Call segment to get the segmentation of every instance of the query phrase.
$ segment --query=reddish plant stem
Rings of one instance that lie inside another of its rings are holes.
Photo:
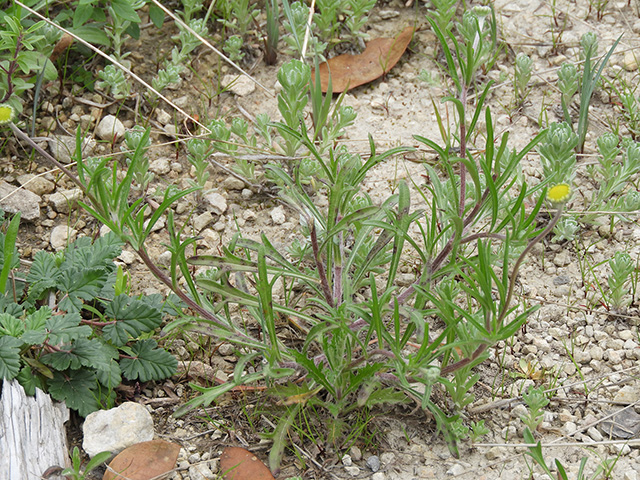
[[[9,64],[8,68],[0,67],[7,75],[7,91],[0,103],[4,103],[12,96],[13,92],[13,86],[12,77],[15,72],[18,68],[18,63],[17,58],[19,53],[22,48],[22,42],[23,34],[20,34],[16,40],[16,49],[14,53],[14,57]]]
[[[167,277],[149,257],[144,247],[141,247],[135,251],[145,264],[148,269],[152,272],[155,277],[163,283],[192,309],[205,319],[210,321],[220,328],[229,329],[229,326],[221,320],[216,315],[202,307],[184,292],[180,289],[174,287],[169,277]]]
[[[462,104],[462,117],[460,120],[460,158],[465,160],[466,156],[466,111],[467,89],[466,85],[463,85],[460,97],[460,100]],[[466,168],[464,162],[460,162],[460,187],[459,210],[459,216],[463,217],[465,208],[466,186]]]
[[[312,218],[310,222],[311,226],[310,233],[312,247],[314,258],[320,279],[321,283],[321,287],[327,301],[332,309],[335,305],[334,299],[327,279],[325,266],[320,256],[319,248],[316,229],[314,220]]]
[[[507,314],[515,288],[516,279],[520,266],[532,248],[551,232],[559,220],[562,214],[565,204],[561,204],[558,208],[554,216],[544,230],[530,242],[518,258],[511,272],[508,292],[496,322],[496,329],[501,327]],[[441,375],[445,375],[463,368],[471,363],[479,357],[486,349],[489,345],[485,343],[477,347],[470,357],[465,358],[444,367],[441,371]],[[490,328],[489,319],[486,319],[486,322]]]

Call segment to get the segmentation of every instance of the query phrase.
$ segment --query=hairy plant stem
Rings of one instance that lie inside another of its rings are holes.
[[[316,227],[313,219],[309,219],[308,224],[311,224],[310,235],[314,258],[320,279],[321,283],[321,287],[327,301],[332,309],[335,305],[334,299],[327,279],[325,266],[320,256]]]
[[[23,34],[19,34],[16,40],[16,49],[14,53],[14,57],[11,61],[7,68],[5,68],[0,65],[0,69],[1,69],[6,73],[7,77],[7,91],[0,103],[6,102],[13,94],[13,84],[12,77],[15,72],[19,67],[17,58],[22,47]]]
[[[155,277],[168,287],[182,300],[188,305],[188,307],[195,311],[205,319],[215,324],[219,327],[225,329],[229,329],[229,326],[223,322],[218,317],[201,306],[179,288],[175,288],[170,278],[164,274],[150,258],[147,253],[145,248],[143,246],[135,250],[147,268],[152,272]]]
[[[560,204],[558,207],[554,216],[544,230],[533,239],[519,256],[511,272],[509,285],[506,297],[501,310],[497,317],[495,326],[499,328],[502,324],[509,310],[510,303],[514,293],[517,276],[520,266],[533,247],[547,236],[553,229],[559,220],[564,209],[564,204]],[[486,349],[489,345],[487,342],[478,347],[470,356],[442,368],[441,375],[445,375],[456,371],[468,365],[478,358]],[[489,328],[487,329],[491,332],[490,318],[485,318],[485,322]]]
[[[460,99],[462,106],[462,117],[460,120],[460,158],[465,160],[466,156],[466,110],[467,90],[467,86],[463,85],[461,90]],[[459,216],[463,218],[465,205],[466,187],[466,165],[461,161],[460,168],[460,179]]]
[[[428,284],[434,272],[438,270],[451,251],[457,235],[452,235],[443,249],[427,267],[427,273],[425,281],[422,283]],[[463,220],[463,225],[462,234],[464,234],[465,229],[470,225],[480,210],[490,193],[489,189],[487,188],[480,199],[472,210]],[[411,285],[397,297],[398,303],[403,304],[415,291],[415,287]],[[472,240],[473,235],[469,237],[463,237],[460,241],[460,243],[466,243]],[[493,178],[494,182],[498,177],[494,173]],[[482,234],[476,234],[479,239]],[[491,236],[494,234],[485,234],[485,236]]]

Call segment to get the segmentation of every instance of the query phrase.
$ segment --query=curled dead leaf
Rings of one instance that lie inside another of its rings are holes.
[[[339,93],[373,81],[391,70],[402,56],[409,44],[414,32],[414,27],[406,27],[396,38],[377,38],[368,43],[365,50],[359,55],[344,54],[330,59],[319,66],[322,91],[326,93],[328,88],[329,76],[331,74],[332,87],[333,93]],[[313,72],[312,79],[316,80]]]
[[[225,480],[274,480],[273,476],[267,467],[253,454],[247,450],[239,447],[228,447],[224,449],[220,458],[220,468]]]
[[[53,62],[68,48],[70,47],[74,40],[69,34],[64,34],[61,38],[57,43],[52,52],[49,59]]]

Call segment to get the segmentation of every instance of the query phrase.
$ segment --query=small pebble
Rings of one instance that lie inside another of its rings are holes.
[[[77,230],[71,228],[66,225],[57,225],[52,231],[50,235],[50,243],[52,248],[57,251],[61,250],[74,241],[76,237]]]
[[[453,476],[457,476],[462,474],[465,470],[463,466],[459,464],[455,464],[448,470],[447,471],[447,475]]]
[[[497,446],[489,449],[485,454],[486,459],[492,461],[497,460],[497,459],[502,457],[505,453],[505,451],[503,447],[497,447]]]
[[[149,170],[158,175],[165,175],[169,173],[171,169],[170,162],[167,158],[160,158],[150,163]]]
[[[125,133],[125,128],[122,122],[113,115],[107,115],[101,120],[96,129],[96,133],[97,137],[103,140],[111,142],[112,141],[117,141],[123,137]]]
[[[193,218],[192,223],[194,228],[196,232],[200,232],[205,228],[212,222],[214,218],[212,214],[207,211]]]
[[[577,425],[573,422],[566,422],[564,426],[564,430],[566,435],[570,435],[574,433],[577,429]]]
[[[381,464],[379,456],[373,455],[366,459],[366,464],[369,469],[373,472],[377,472],[380,468]]]
[[[125,250],[121,252],[121,253],[118,257],[118,259],[125,263],[125,264],[130,265],[134,262],[136,258],[135,254],[129,251]]]
[[[162,109],[157,109],[156,112],[156,117],[159,123],[163,124],[161,125],[166,125],[172,122],[172,118],[171,115],[164,110]]]
[[[278,225],[282,225],[286,220],[285,212],[283,207],[282,206],[278,206],[274,208],[273,208],[271,212],[271,217],[273,221],[274,224]]]
[[[214,214],[220,215],[224,214],[227,209],[227,202],[224,196],[216,192],[212,192],[205,195],[204,199],[208,204]]]
[[[362,458],[362,453],[358,446],[353,445],[349,450],[352,460],[356,461],[360,461]]]
[[[639,478],[638,473],[634,470],[628,470],[624,472],[623,480],[638,480]]]
[[[601,433],[595,427],[591,427],[587,430],[587,434],[593,441],[598,442],[603,441],[603,437]]]

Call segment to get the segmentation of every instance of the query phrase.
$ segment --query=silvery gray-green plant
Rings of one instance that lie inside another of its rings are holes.
[[[209,170],[210,164],[207,157],[211,154],[210,141],[204,138],[191,138],[185,142],[188,152],[187,159],[194,168],[195,174],[195,181],[192,180],[192,185],[203,189],[210,176]],[[199,195],[200,191],[197,192]]]
[[[309,100],[309,82],[311,69],[308,65],[296,59],[293,59],[285,64],[278,72],[277,77],[282,89],[277,98],[278,102],[278,108],[283,118],[284,123],[292,130],[297,131],[302,120],[303,122],[304,110]],[[295,156],[301,144],[300,140],[296,135],[292,135],[285,131],[281,132],[284,142],[281,146],[285,154],[290,157]]]
[[[529,56],[523,53],[519,53],[516,57],[514,75],[514,87],[516,99],[516,103],[521,105],[524,102],[530,91],[528,84],[531,78],[533,62]]]
[[[320,36],[324,38],[334,38],[338,34],[341,27],[341,23],[336,21],[343,9],[343,5],[347,3],[346,1],[336,0],[316,0],[316,10],[313,21],[314,26],[318,31]]]
[[[98,75],[101,80],[96,82],[96,86],[108,93],[109,93],[116,99],[123,99],[128,98],[131,89],[131,85],[124,72],[113,65],[107,65],[102,71],[98,72]]]
[[[171,56],[170,60],[171,64],[184,68],[185,63],[188,63],[189,55],[193,50],[201,45],[200,40],[191,32],[179,24],[177,24],[180,31],[178,35],[172,38],[178,42],[179,46],[174,46],[171,52]],[[208,31],[205,18],[192,19],[187,25],[200,36],[205,36]]]
[[[141,20],[139,16],[136,12],[146,4],[145,0],[125,0],[125,1],[112,3],[107,6],[107,10],[110,20],[107,24],[105,31],[111,42],[111,46],[113,50],[113,58],[121,63],[132,52],[123,52],[124,43],[132,30],[137,30],[139,35],[139,24]]]
[[[183,70],[182,66],[178,66],[174,64],[168,64],[162,69],[158,70],[157,76],[152,79],[151,85],[157,92],[161,92],[170,85],[176,85],[180,83],[181,79],[180,75]],[[149,99],[152,104],[155,99],[155,93],[150,92]]]
[[[343,4],[344,8],[345,23],[350,33],[354,37],[366,37],[367,35],[361,31],[369,19],[368,14],[376,4],[376,0],[346,0],[346,2],[339,2]]]
[[[124,145],[121,147],[124,153],[124,156],[133,174],[133,181],[135,182],[134,189],[140,190],[144,195],[154,178],[154,174],[149,171],[149,161],[147,152],[151,144],[149,137],[145,134],[145,130],[142,126],[137,126],[125,132]],[[132,160],[135,155],[138,155],[139,160],[133,163]]]
[[[429,13],[436,23],[441,32],[446,32],[451,31],[453,27],[453,19],[455,18],[458,1],[456,0],[431,0],[431,8],[429,9]]]
[[[235,62],[239,62],[246,55],[242,51],[242,47],[244,43],[242,37],[238,35],[232,35],[226,39],[223,49],[226,54],[231,61]]]
[[[551,124],[543,141],[538,148],[543,169],[544,177],[548,179],[551,184],[563,183],[571,183],[575,177],[576,163],[576,156],[575,149],[579,141],[578,137],[566,122]]]
[[[542,421],[543,409],[550,403],[542,388],[529,387],[527,391],[522,393],[522,397],[527,407],[527,414],[520,417],[523,423],[532,431],[536,431]]]
[[[286,45],[285,52],[298,57],[302,56],[307,27],[309,12],[308,8],[301,1],[295,1],[289,4],[289,0],[283,0],[282,3],[285,19],[283,24],[287,33],[282,38]],[[307,47],[305,54],[312,58],[324,58],[323,55],[327,47],[327,43],[321,41],[310,31]]]
[[[594,179],[598,181],[598,187],[581,219],[585,223],[591,223],[600,217],[597,211],[605,211],[610,212],[611,218],[610,225],[612,229],[617,221],[629,221],[627,214],[637,211],[640,206],[640,196],[636,190],[628,188],[631,178],[640,171],[640,143],[627,139],[622,142],[622,148],[617,147],[617,136],[610,134],[605,134],[598,141],[598,145],[600,154],[597,165],[589,170]],[[621,161],[617,158],[620,151]]]
[[[575,65],[571,63],[565,62],[561,66],[557,73],[558,77],[558,88],[561,93],[561,104],[563,111],[565,123],[566,122],[570,123],[572,118],[569,110],[572,98],[576,93],[578,91],[580,78],[578,71]]]
[[[203,0],[181,0],[183,8],[182,13],[182,19],[187,23],[192,19],[194,14],[198,13],[200,11],[204,8],[204,4]]]
[[[576,239],[577,234],[581,228],[578,222],[574,217],[570,216],[566,216],[559,220],[554,230],[554,236],[553,240],[557,242],[568,241],[572,241]]]
[[[631,277],[637,266],[628,253],[618,251],[609,261],[609,265],[612,273],[607,279],[609,290],[607,297],[607,302],[615,311],[620,312],[623,308],[627,306],[631,299],[627,298],[630,290],[629,284]]]
[[[241,37],[247,34],[249,29],[253,24],[260,12],[256,7],[256,4],[248,0],[223,0],[217,3],[216,8],[222,11],[221,16],[218,21],[222,23],[226,29],[233,31],[237,35]]]

